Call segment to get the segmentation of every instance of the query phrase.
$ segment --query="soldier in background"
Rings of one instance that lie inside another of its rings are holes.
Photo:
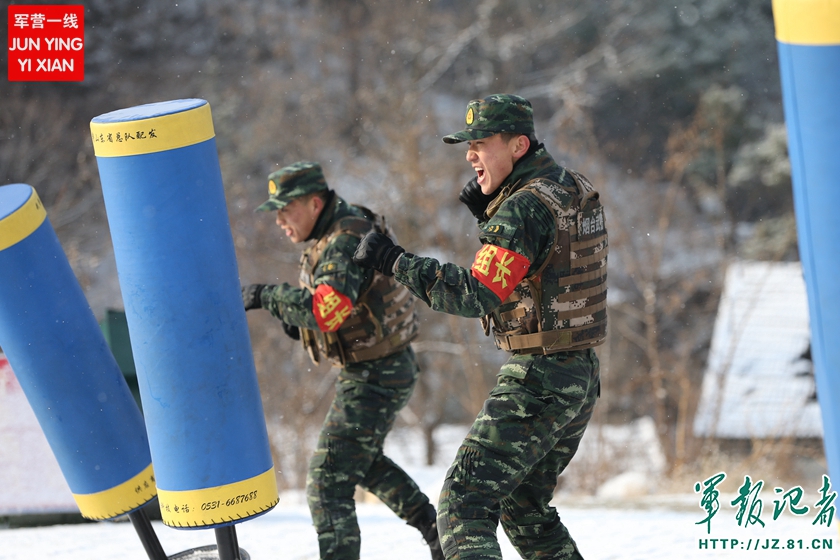
[[[301,255],[300,286],[254,284],[241,288],[245,310],[263,308],[282,321],[285,333],[295,339],[300,339],[316,365],[325,359],[340,367],[334,400],[324,422],[308,472],[306,493],[323,560],[359,560],[360,536],[353,499],[356,484],[370,491],[410,525],[419,529],[431,549],[433,560],[443,560],[437,534],[435,509],[408,474],[382,453],[384,441],[399,411],[407,404],[417,379],[418,365],[410,343],[418,331],[413,296],[391,277],[357,266],[351,258],[361,236],[372,231],[389,236],[384,219],[364,207],[348,204],[328,187],[319,163],[299,162],[269,174],[269,198],[257,211],[276,211],[276,221],[293,243],[313,242]]]
[[[478,219],[481,246],[470,269],[407,253],[383,234],[369,233],[362,239],[353,259],[358,263],[392,275],[433,309],[460,316],[482,318],[487,334],[491,325],[496,346],[512,354],[497,376],[497,383],[460,448],[444,482],[439,502],[438,527],[446,559],[502,559],[495,531],[499,522],[522,558],[582,559],[581,553],[550,502],[559,476],[576,452],[600,392],[599,361],[592,347],[602,343],[606,333],[606,283],[607,237],[603,208],[588,179],[558,165],[535,138],[531,103],[517,95],[499,94],[468,103],[464,130],[442,138],[447,143],[468,142],[466,158],[477,174],[458,196]]]

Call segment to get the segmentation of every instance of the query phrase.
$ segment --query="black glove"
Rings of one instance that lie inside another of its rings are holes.
[[[264,289],[269,286],[261,284],[252,284],[247,286],[242,286],[242,297],[244,308],[247,311],[253,309],[258,309],[262,308],[261,299],[261,294]]]
[[[482,192],[481,188],[477,182],[477,178],[473,178],[464,186],[459,195],[459,201],[466,205],[472,214],[480,221],[486,221],[485,212],[487,207],[492,200],[496,197],[497,193],[487,195]]]
[[[362,238],[353,256],[353,261],[358,265],[368,268],[373,268],[378,271],[387,276],[393,276],[393,267],[398,257],[406,251],[403,248],[397,245],[386,235],[376,232],[370,232]]]
[[[294,340],[300,340],[300,332],[298,327],[293,325],[289,325],[282,321],[281,320],[281,325],[285,333],[289,337]]]

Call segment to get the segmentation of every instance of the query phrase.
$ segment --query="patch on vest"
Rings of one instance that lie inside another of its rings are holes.
[[[327,284],[319,284],[316,289],[313,295],[313,313],[321,331],[326,332],[332,332],[338,330],[342,324],[351,313],[353,306],[350,298],[339,292],[331,286]]]
[[[593,210],[579,213],[578,218],[577,230],[578,234],[578,240],[582,241],[587,240],[606,233],[606,227],[603,209],[602,207],[598,207]]]
[[[518,283],[525,277],[530,266],[530,260],[517,253],[492,244],[485,244],[476,254],[471,270],[474,277],[487,287],[503,301],[511,294]]]

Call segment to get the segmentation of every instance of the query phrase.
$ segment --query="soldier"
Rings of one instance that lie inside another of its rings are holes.
[[[502,559],[495,532],[499,521],[522,558],[581,559],[581,554],[550,502],[559,476],[575,454],[600,392],[599,363],[593,347],[603,342],[606,332],[606,281],[607,231],[598,194],[584,176],[558,165],[535,138],[531,104],[516,95],[498,94],[468,103],[464,130],[442,138],[447,143],[468,142],[466,158],[477,174],[458,195],[478,220],[482,245],[470,269],[410,254],[381,233],[366,234],[354,255],[355,262],[392,275],[434,310],[461,316],[481,318],[488,335],[491,324],[496,345],[511,354],[447,474],[439,501],[438,525],[443,552],[448,559]]]
[[[361,237],[372,230],[390,236],[383,218],[363,207],[349,204],[328,187],[319,163],[297,162],[269,175],[269,199],[256,210],[277,212],[276,222],[294,243],[314,241],[301,255],[300,286],[254,284],[241,288],[245,310],[264,308],[281,321],[286,335],[300,340],[316,365],[325,359],[342,368],[336,382],[335,398],[325,420],[307,476],[307,497],[317,535],[322,560],[359,560],[360,536],[353,497],[356,484],[372,492],[410,525],[419,529],[431,549],[433,560],[443,560],[437,534],[435,509],[410,476],[383,454],[383,443],[399,411],[407,404],[417,378],[418,365],[410,343],[418,331],[413,296],[392,278],[354,264],[351,257]]]

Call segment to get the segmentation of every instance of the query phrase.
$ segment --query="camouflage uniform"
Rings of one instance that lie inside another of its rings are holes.
[[[398,413],[407,403],[417,380],[418,364],[409,343],[417,327],[413,309],[413,298],[405,292],[405,300],[410,300],[413,332],[388,355],[357,362],[345,356],[329,355],[311,344],[307,348],[315,361],[327,357],[342,366],[335,385],[335,396],[323,425],[308,471],[306,493],[319,544],[321,559],[358,560],[360,553],[360,535],[353,498],[356,485],[372,492],[400,517],[416,527],[418,519],[430,510],[434,522],[434,508],[410,476],[383,453],[384,441]],[[293,287],[286,283],[265,288],[258,294],[261,306],[283,322],[301,329],[305,346],[309,336],[323,335],[326,323],[319,310],[319,294],[323,288],[354,309],[351,315],[331,315],[362,330],[371,323],[354,321],[358,314],[367,314],[382,320],[387,302],[382,302],[382,275],[355,265],[351,257],[361,235],[336,226],[346,223],[358,225],[361,218],[371,230],[375,216],[366,209],[349,204],[329,190],[329,197],[308,238],[314,242],[304,254],[302,261],[302,287]],[[293,198],[319,190],[328,190],[318,165],[302,161],[270,176],[269,191],[272,197],[258,210],[279,210]],[[369,340],[356,332],[356,340]],[[316,256],[310,252],[317,247]]]
[[[557,165],[540,144],[517,162],[486,211],[486,221],[480,221],[482,247],[471,270],[404,252],[394,267],[395,278],[435,310],[465,317],[489,317],[493,322],[498,344],[535,336],[537,342],[505,346],[512,353],[447,474],[439,502],[438,525],[444,554],[450,559],[502,559],[495,532],[499,521],[522,558],[582,558],[575,544],[550,502],[559,476],[575,454],[600,392],[599,363],[592,346],[602,342],[606,327],[606,231],[600,209],[598,237],[583,242],[582,207],[597,197],[584,178]],[[449,143],[486,137],[504,130],[529,135],[533,132],[530,104],[518,97],[501,95],[469,103],[465,130],[443,139]],[[590,298],[580,293],[585,288],[598,295]],[[504,287],[506,276],[517,285]],[[490,273],[489,265],[497,265],[495,276]]]

